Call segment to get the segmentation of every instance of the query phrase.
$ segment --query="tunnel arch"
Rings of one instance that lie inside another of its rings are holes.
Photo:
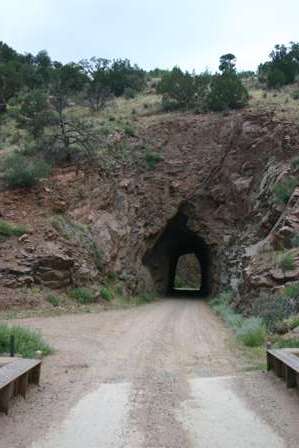
[[[178,212],[176,216],[170,220],[168,224],[153,248],[148,251],[143,258],[143,264],[148,267],[150,272],[156,289],[159,293],[171,295],[180,293],[185,295],[191,293],[188,291],[182,291],[178,292],[174,286],[176,270],[179,258],[183,255],[188,254],[195,254],[199,262],[201,269],[201,286],[200,290],[193,291],[191,295],[205,296],[209,295],[211,288],[211,274],[210,270],[211,264],[211,255],[209,247],[204,238],[200,236],[188,227],[188,216],[182,212]]]

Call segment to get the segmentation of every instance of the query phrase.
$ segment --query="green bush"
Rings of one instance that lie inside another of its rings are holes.
[[[289,177],[280,182],[273,187],[274,198],[277,203],[287,204],[298,183],[298,180],[292,177]]]
[[[48,302],[55,307],[58,307],[60,304],[60,298],[53,294],[49,294],[47,298]]]
[[[280,256],[278,262],[279,268],[284,272],[291,271],[295,269],[295,260],[294,255],[288,252],[286,252]]]
[[[147,151],[145,154],[145,160],[149,169],[153,170],[160,161],[164,160],[163,156],[160,154],[156,152],[152,151]]]
[[[245,319],[240,327],[237,331],[237,337],[247,346],[252,347],[256,347],[260,346],[265,342],[266,336],[266,328],[261,318],[251,317],[253,318]]]
[[[83,287],[79,287],[72,290],[70,293],[71,298],[72,298],[81,304],[85,304],[92,303],[96,302],[96,295],[94,292],[87,288]]]
[[[16,152],[6,158],[3,165],[4,179],[7,184],[9,188],[29,188],[33,186],[42,178],[46,178],[49,174],[51,169],[49,164],[42,160],[32,160],[28,159],[20,153]]]
[[[0,240],[3,239],[13,236],[21,236],[26,233],[27,229],[23,226],[16,225],[0,219]]]
[[[110,290],[110,289],[106,287],[102,287],[100,290],[101,297],[105,300],[110,301],[113,299],[113,294]]]
[[[16,353],[29,358],[36,356],[36,351],[41,351],[43,355],[50,355],[53,351],[50,346],[46,343],[38,332],[30,329],[17,326],[9,326],[5,324],[0,324],[0,353],[8,353],[10,350],[10,339],[11,335],[15,335],[15,345]]]

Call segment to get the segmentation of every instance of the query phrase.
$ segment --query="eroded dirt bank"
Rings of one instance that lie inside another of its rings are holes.
[[[25,403],[21,398],[14,404],[9,417],[0,414],[1,448],[58,448],[99,447],[162,448],[229,447],[294,447],[299,444],[298,421],[298,396],[295,392],[286,390],[284,383],[272,376],[261,372],[250,372],[250,365],[235,347],[230,332],[212,312],[206,303],[194,300],[168,299],[138,308],[90,315],[68,315],[52,318],[38,318],[23,320],[23,324],[39,329],[57,350],[56,354],[45,360],[40,390],[32,389]],[[265,440],[272,442],[265,446]]]

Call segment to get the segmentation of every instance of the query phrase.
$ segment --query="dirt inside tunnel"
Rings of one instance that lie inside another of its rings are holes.
[[[174,218],[170,220],[153,248],[146,253],[143,259],[143,264],[149,268],[155,288],[161,295],[181,296],[191,296],[206,297],[213,291],[212,255],[212,251],[208,244],[203,237],[199,235],[188,227],[188,216],[184,213],[179,211]],[[198,287],[193,288],[181,287],[176,287],[176,277],[179,261],[184,256],[188,254],[194,255],[198,263]]]

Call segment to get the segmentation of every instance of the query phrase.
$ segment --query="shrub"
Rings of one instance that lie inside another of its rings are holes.
[[[92,303],[96,302],[96,296],[94,292],[87,288],[81,287],[72,290],[70,293],[71,298],[72,298],[81,304],[85,304]]]
[[[152,151],[147,151],[145,154],[145,160],[147,164],[149,169],[154,170],[157,164],[157,163],[163,160],[164,160],[163,156],[160,154],[156,152]]]
[[[106,300],[109,301],[111,301],[113,298],[113,293],[106,287],[102,287],[100,290],[101,297]]]
[[[50,165],[44,161],[40,160],[32,160],[28,159],[19,153],[16,152],[11,155],[7,157],[3,165],[4,179],[7,184],[9,188],[29,188],[36,184],[40,179],[48,176],[50,172]]]
[[[168,96],[163,96],[162,98],[161,107],[164,112],[172,112],[179,109],[180,107],[176,101],[172,99],[167,97]]]
[[[279,203],[286,204],[287,204],[298,183],[298,180],[294,178],[290,177],[289,177],[275,185],[273,188],[273,192],[275,196],[275,201]]]
[[[295,266],[295,260],[294,255],[288,252],[286,252],[280,256],[278,262],[278,264],[280,268],[283,272],[291,271],[294,270]]]
[[[123,94],[126,99],[133,99],[135,98],[137,93],[136,90],[130,87],[126,87]]]
[[[26,228],[23,226],[15,225],[6,221],[0,219],[0,239],[2,239],[13,236],[21,236],[26,233]]]
[[[9,326],[5,324],[0,324],[0,353],[8,353],[10,350],[10,339],[11,335],[15,335],[15,345],[16,353],[21,355],[24,357],[35,357],[36,351],[41,351],[43,355],[50,355],[53,351],[51,348],[44,340],[38,332],[30,329],[17,326]]]
[[[260,318],[253,317],[248,319],[245,319],[240,327],[237,331],[237,336],[246,346],[253,347],[257,347],[261,345],[265,342],[266,336],[266,329],[262,319]]]
[[[49,294],[47,298],[48,302],[55,307],[58,307],[60,304],[60,298],[53,294]]]

